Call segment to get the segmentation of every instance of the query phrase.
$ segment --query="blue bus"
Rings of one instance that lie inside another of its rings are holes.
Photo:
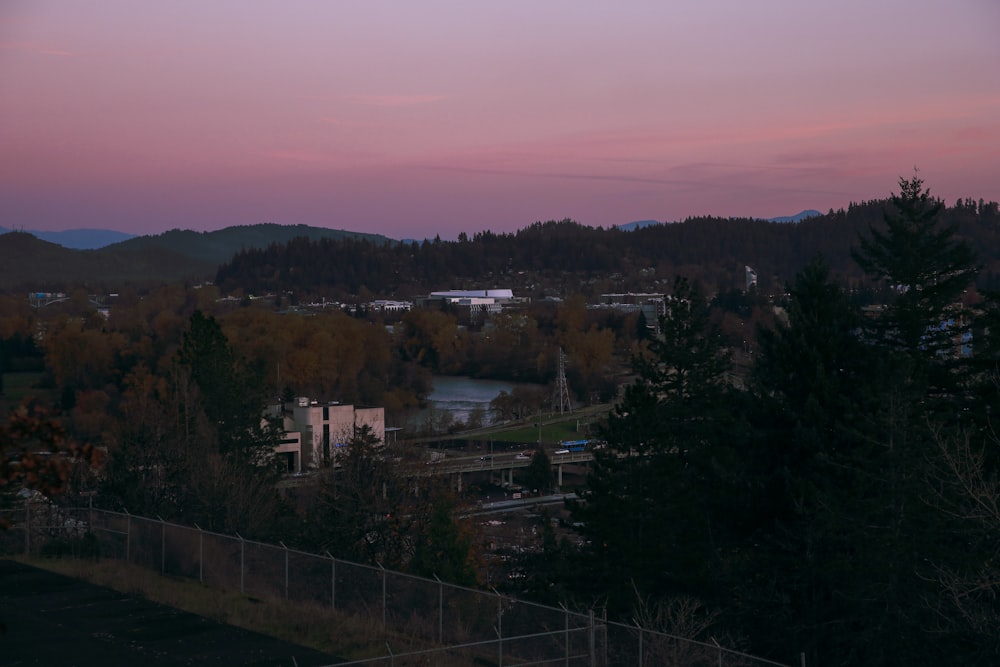
[[[564,441],[560,442],[560,447],[567,450],[570,452],[582,452],[586,450],[586,448],[590,441],[588,440],[576,440],[574,441]]]

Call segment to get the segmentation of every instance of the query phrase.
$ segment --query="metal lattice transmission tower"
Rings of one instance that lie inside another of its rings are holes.
[[[556,401],[558,405],[559,412],[562,414],[571,410],[568,386],[565,373],[565,354],[560,347],[558,359],[558,372],[556,393],[557,393]]]

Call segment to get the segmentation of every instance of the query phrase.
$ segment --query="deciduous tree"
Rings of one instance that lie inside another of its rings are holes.
[[[22,489],[35,490],[49,497],[61,494],[69,490],[73,468],[78,465],[95,466],[100,462],[99,450],[91,445],[78,443],[68,438],[60,421],[48,410],[35,401],[20,405],[12,410],[0,427],[0,505]],[[0,518],[0,529],[7,526]]]

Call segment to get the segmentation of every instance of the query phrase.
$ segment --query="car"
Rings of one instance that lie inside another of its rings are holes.
[[[532,458],[533,452],[522,452],[517,454],[514,458],[518,460],[527,460]]]
[[[488,461],[492,461],[494,456],[490,455],[485,455],[480,457],[479,456],[479,461],[487,462]]]
[[[564,448],[555,451],[554,454],[557,455],[569,454],[571,450]]]

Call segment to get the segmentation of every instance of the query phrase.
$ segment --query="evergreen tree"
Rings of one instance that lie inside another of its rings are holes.
[[[278,431],[262,421],[265,404],[263,391],[264,383],[245,362],[237,357],[214,317],[195,311],[191,317],[188,330],[184,335],[178,361],[196,385],[200,396],[200,406],[209,422],[215,429],[219,454],[253,464],[262,464],[270,458],[279,437]]]
[[[603,435],[608,447],[598,450],[580,502],[571,503],[571,510],[586,540],[585,556],[592,569],[574,585],[588,596],[607,595],[611,609],[628,613],[636,589],[651,596],[702,588],[711,580],[715,556],[713,512],[720,493],[725,497],[726,473],[735,439],[736,401],[727,381],[729,359],[718,330],[710,321],[708,305],[700,291],[683,279],[676,280],[666,315],[660,319],[661,334],[649,343],[648,354],[635,359],[637,378],[610,414]]]
[[[745,557],[733,565],[735,602],[729,607],[739,626],[753,637],[760,650],[776,652],[789,644],[806,653],[808,661],[858,662],[858,655],[853,655],[855,636],[877,627],[858,600],[860,591],[882,587],[886,554],[880,550],[881,537],[871,535],[880,518],[872,516],[886,499],[879,480],[885,450],[871,441],[881,398],[879,358],[860,336],[861,313],[851,305],[842,289],[830,281],[828,267],[817,258],[788,287],[787,322],[758,332],[760,350],[752,377],[756,442],[747,450],[743,465],[752,489],[748,503],[755,528],[746,535]],[[776,622],[787,629],[787,635],[775,640],[772,630]]]
[[[433,504],[430,519],[425,531],[418,536],[416,546],[410,568],[413,573],[421,576],[436,577],[449,583],[473,587],[477,582],[477,573],[474,556],[472,535],[454,519],[454,505],[448,497],[440,496]]]
[[[936,583],[938,572],[966,568],[982,541],[962,531],[964,527],[948,509],[955,486],[942,483],[940,475],[941,442],[963,437],[963,418],[976,380],[966,349],[973,318],[963,302],[978,273],[973,250],[957,236],[957,225],[941,225],[943,203],[932,199],[921,178],[900,179],[900,193],[891,197],[891,208],[884,213],[884,230],[870,229],[870,238],[862,238],[853,256],[867,275],[891,288],[885,310],[869,321],[868,340],[879,359],[881,389],[878,410],[865,426],[865,459],[856,464],[854,480],[874,480],[857,488],[866,500],[855,504],[854,516],[839,526],[864,527],[851,542],[869,563],[864,588],[857,588],[851,597],[856,615],[867,619],[858,640],[891,632],[891,640],[880,642],[881,651],[866,650],[868,663],[939,664],[965,651],[963,638],[946,633],[941,601],[954,594]],[[925,639],[930,628],[940,629],[935,641]],[[878,591],[882,602],[873,606],[870,591]]]
[[[955,349],[955,338],[965,331],[966,327],[955,307],[978,273],[973,252],[967,243],[957,238],[957,225],[940,227],[939,218],[944,204],[932,198],[919,177],[899,180],[900,193],[891,196],[891,208],[884,212],[884,229],[869,228],[870,237],[862,237],[852,255],[869,277],[888,286],[895,295],[884,314],[878,320],[878,343],[889,349],[928,359],[952,355]]]
[[[769,405],[768,413],[776,424],[790,419],[797,456],[813,456],[851,448],[859,437],[859,427],[872,386],[875,357],[859,335],[863,319],[860,311],[849,302],[842,288],[830,281],[829,269],[821,258],[817,258],[796,277],[794,284],[788,287],[787,323],[778,322],[773,329],[762,328],[758,333],[759,355],[753,370],[753,384],[762,405]]]
[[[172,390],[168,399],[179,417],[174,436],[181,442],[179,462],[183,465],[184,497],[177,511],[182,518],[215,530],[238,531],[245,535],[265,537],[271,529],[280,509],[274,485],[278,474],[274,461],[274,452],[280,437],[279,426],[264,420],[264,383],[233,351],[215,318],[194,311],[172,372]]]
[[[941,664],[961,648],[930,632],[941,623],[935,610],[941,591],[934,581],[936,568],[965,561],[955,523],[930,503],[929,463],[934,453],[933,432],[921,407],[928,389],[917,373],[942,360],[926,352],[918,338],[911,349],[902,344],[900,320],[882,321],[878,336],[862,336],[860,314],[849,304],[842,290],[831,283],[824,264],[815,262],[804,270],[789,289],[788,324],[760,333],[760,352],[754,375],[758,442],[747,450],[746,468],[753,493],[749,497],[756,528],[742,548],[747,558],[731,562],[736,603],[729,608],[763,651],[777,651],[788,639],[772,640],[773,626],[780,623],[811,660],[845,664]],[[955,389],[940,385],[935,398]],[[897,262],[891,253],[883,256],[886,264]]]
[[[405,479],[393,469],[393,464],[380,449],[380,441],[367,424],[354,430],[346,445],[337,451],[334,467],[325,470],[319,499],[308,521],[311,530],[305,537],[311,548],[330,552],[336,557],[371,564],[379,563],[388,568],[402,569],[408,557],[407,533],[417,511],[403,504],[413,491]]]
[[[547,493],[552,490],[554,482],[554,477],[550,459],[543,449],[539,449],[532,457],[532,459],[525,471],[525,483],[529,490],[541,493]]]

